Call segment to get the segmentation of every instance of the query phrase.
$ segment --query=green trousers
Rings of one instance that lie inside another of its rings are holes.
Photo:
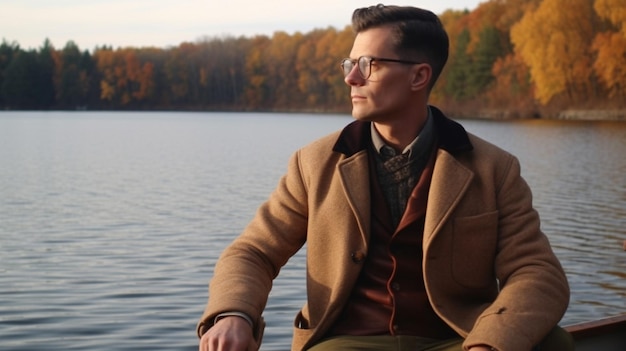
[[[324,340],[307,350],[310,351],[463,351],[462,344],[464,340],[460,338],[441,341],[433,339],[410,336],[396,336],[383,335],[379,336],[342,336],[334,337]],[[573,339],[569,333],[559,327],[555,327],[550,333],[537,347],[530,351],[574,351]]]

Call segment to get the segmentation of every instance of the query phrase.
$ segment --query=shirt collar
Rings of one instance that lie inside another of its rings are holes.
[[[430,113],[432,114],[432,130],[433,146],[436,139],[437,147],[450,153],[455,155],[473,150],[468,134],[462,125],[455,121],[446,117],[441,110],[429,104]],[[333,151],[343,154],[350,157],[361,151],[368,149],[372,144],[372,142],[370,122],[355,120],[342,129],[333,147]]]
[[[422,154],[425,150],[429,150],[433,140],[434,132],[434,126],[432,114],[430,107],[429,108],[426,123],[420,132],[412,142],[403,149],[402,154],[409,153],[409,159],[413,159]],[[371,124],[371,138],[376,151],[380,154],[382,149],[385,147],[392,148],[386,144],[372,122]]]

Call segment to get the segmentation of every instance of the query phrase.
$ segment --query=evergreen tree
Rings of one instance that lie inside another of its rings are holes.
[[[504,50],[501,44],[501,40],[498,30],[492,26],[487,26],[480,32],[478,43],[473,53],[471,63],[471,68],[468,72],[467,81],[467,93],[468,97],[473,97],[484,91],[487,87],[495,78],[493,75],[492,70],[494,63],[499,57],[504,56]]]
[[[37,56],[38,76],[35,83],[35,87],[37,96],[37,108],[48,109],[52,107],[55,103],[55,92],[53,79],[55,66],[53,57],[54,49],[50,41],[46,39]]]
[[[457,43],[454,54],[449,63],[449,67],[445,86],[444,90],[447,95],[458,101],[466,99],[470,94],[470,90],[468,86],[468,82],[472,65],[472,60],[467,51],[470,40],[470,32],[466,29],[459,34],[457,39]]]
[[[8,101],[4,95],[3,87],[6,77],[7,70],[8,66],[12,63],[13,58],[17,53],[21,51],[19,46],[16,42],[9,43],[4,39],[0,45],[0,108],[8,108]]]
[[[32,109],[38,106],[37,82],[40,75],[37,68],[38,64],[38,53],[32,51],[19,51],[12,59],[5,71],[5,74],[1,89],[5,101],[6,107],[17,109]]]
[[[78,47],[73,41],[69,41],[60,53],[56,68],[56,76],[55,83],[57,96],[57,100],[59,107],[73,109],[87,105],[90,83],[89,69],[93,66],[91,56],[86,50],[83,54]]]

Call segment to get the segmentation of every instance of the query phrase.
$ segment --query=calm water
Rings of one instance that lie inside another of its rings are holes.
[[[286,168],[287,157],[297,148],[350,122],[350,116],[255,114],[168,113],[60,113],[4,112],[0,114],[0,350],[196,350],[195,325],[206,303],[206,285],[218,254],[249,221],[258,205],[266,198]],[[543,218],[543,227],[567,271],[572,289],[572,303],[561,324],[565,325],[626,312],[626,253],[621,248],[626,236],[626,123],[587,123],[532,121],[516,122],[462,121],[467,129],[520,156],[524,174],[534,191],[536,206]],[[263,350],[288,350],[293,316],[304,300],[303,256],[300,252],[281,272],[271,296],[265,316],[268,323]]]

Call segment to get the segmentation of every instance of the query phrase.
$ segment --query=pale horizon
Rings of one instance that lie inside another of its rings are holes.
[[[16,42],[23,49],[39,49],[47,38],[56,49],[64,47],[69,40],[75,42],[81,50],[93,50],[96,46],[129,47],[156,47],[165,48],[179,45],[184,42],[195,42],[203,38],[266,35],[270,36],[279,30],[292,34],[298,32],[306,33],[315,29],[332,27],[341,29],[349,25],[352,12],[355,8],[373,5],[379,2],[356,0],[345,1],[331,0],[299,3],[294,1],[280,0],[262,2],[251,0],[212,1],[202,0],[92,0],[88,1],[70,0],[47,1],[43,0],[0,0],[0,39],[9,43]],[[423,0],[396,2],[392,4],[418,6],[440,14],[449,9],[460,10],[474,10],[483,0]]]

